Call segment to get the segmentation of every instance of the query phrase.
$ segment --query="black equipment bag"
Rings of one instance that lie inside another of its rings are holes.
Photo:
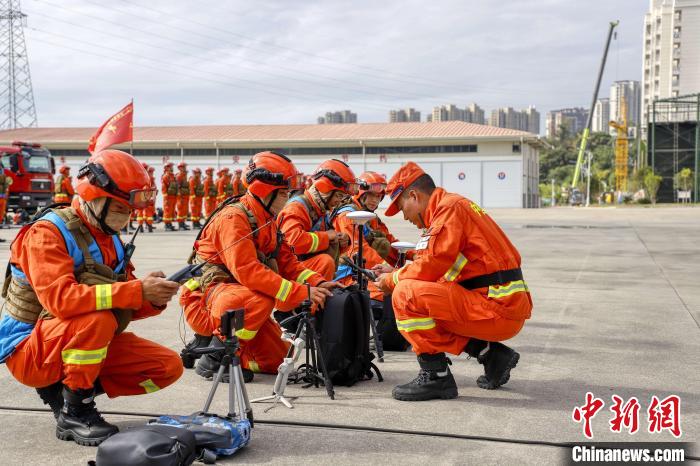
[[[378,304],[373,307],[373,314],[376,321],[377,332],[381,336],[382,344],[384,351],[397,351],[401,352],[405,351],[410,347],[410,343],[404,338],[398,330],[392,304],[391,295],[387,295],[383,302],[371,301]]]
[[[130,428],[123,432],[115,434],[100,444],[97,451],[96,466],[120,466],[124,465],[141,466],[185,466],[190,465],[194,462],[196,453],[196,445],[195,434],[189,430],[169,425],[147,425]]]
[[[327,299],[324,310],[318,314],[320,339],[320,349],[323,355],[328,372],[328,376],[334,385],[351,386],[360,381],[373,378],[372,369],[376,372],[379,382],[383,379],[378,369],[372,362],[374,355],[369,350],[370,323],[371,315],[368,292],[359,292],[356,287],[349,287],[345,289],[338,289],[333,292],[333,296]]]

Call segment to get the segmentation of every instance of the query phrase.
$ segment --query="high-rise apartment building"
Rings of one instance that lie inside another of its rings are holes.
[[[592,123],[592,132],[602,132],[609,133],[610,129],[609,123],[610,119],[610,98],[601,98],[597,100],[594,109]]]
[[[635,138],[638,133],[638,128],[641,122],[641,114],[640,110],[641,104],[641,87],[639,81],[634,81],[628,80],[626,81],[617,81],[612,84],[610,91],[610,120],[621,121],[622,117],[621,113],[622,97],[624,97],[626,108],[626,113],[627,125],[629,129],[629,136]],[[610,127],[609,134],[614,134],[615,130]]]
[[[643,54],[642,105],[641,111],[642,137],[646,137],[646,131],[652,103],[654,99],[673,97],[700,92],[700,0],[650,0],[649,12],[645,16],[643,36],[644,43]]]
[[[515,110],[511,107],[505,107],[492,110],[489,120],[489,125],[493,126],[531,132],[535,134],[539,134],[540,126],[540,114],[533,105],[522,111]]]
[[[569,134],[576,134],[584,129],[586,125],[588,116],[588,110],[580,107],[576,107],[550,111],[546,114],[546,126],[545,130],[547,138],[554,138],[558,136],[561,126],[566,127]]]
[[[407,108],[409,109],[391,110],[389,113],[389,122],[393,123],[400,122],[421,122],[421,112],[417,111],[413,108]]]
[[[485,111],[475,103],[472,103],[464,108],[460,108],[453,104],[450,104],[434,107],[429,121],[462,121],[480,124],[485,124]]]
[[[353,123],[357,123],[357,114],[352,112],[348,110],[343,110],[345,111],[328,112],[323,116],[317,117],[317,124],[336,124]]]

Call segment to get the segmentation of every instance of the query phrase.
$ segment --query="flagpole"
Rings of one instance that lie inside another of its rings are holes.
[[[132,116],[132,135],[130,143],[130,155],[134,156],[133,155],[133,115]],[[133,114],[133,102],[134,100],[132,96],[131,103],[132,108],[132,112]]]

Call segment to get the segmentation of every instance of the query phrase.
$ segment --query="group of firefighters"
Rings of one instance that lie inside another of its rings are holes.
[[[166,204],[163,221],[170,230],[174,221],[184,228],[189,199],[197,197],[190,214],[195,227],[203,228],[193,246],[193,261],[203,263],[202,276],[181,287],[158,271],[138,280],[117,233],[128,224],[132,211],[148,216],[157,192],[151,169],[123,151],[105,150],[92,156],[77,179],[76,195],[65,208],[50,210],[39,220],[22,228],[12,244],[10,265],[3,292],[7,308],[0,322],[0,358],[19,382],[35,388],[44,402],[50,406],[57,420],[56,437],[95,446],[119,429],[101,418],[93,399],[102,392],[111,397],[155,392],[175,382],[184,370],[178,353],[125,331],[130,321],[158,315],[179,291],[187,322],[197,335],[189,346],[222,346],[219,333],[221,317],[227,310],[244,308],[243,327],[236,331],[245,382],[251,382],[256,372],[275,373],[289,348],[272,313],[295,311],[307,297],[307,283],[314,311],[321,310],[334,289],[353,283],[352,275],[338,265],[340,256],[352,257],[360,245],[347,216],[354,210],[375,212],[386,195],[390,198],[387,217],[399,212],[423,233],[404,267],[394,268],[398,252],[391,244],[395,239],[378,216],[362,232],[366,264],[378,277],[368,288],[374,300],[390,296],[398,329],[415,351],[420,368],[416,379],[392,389],[396,400],[413,401],[456,398],[458,393],[447,355],[467,353],[485,367],[475,383],[483,389],[496,389],[507,382],[520,354],[500,342],[516,336],[531,313],[532,301],[520,268],[520,255],[491,217],[473,201],[435,186],[433,179],[412,161],[405,164],[388,180],[373,171],[356,176],[345,162],[333,159],[320,163],[307,185],[291,160],[282,153],[267,151],[253,155],[244,172],[225,179],[223,169],[215,191],[212,168],[203,182],[197,169],[188,183],[185,163],[179,163],[177,176],[167,164],[162,186]],[[220,367],[223,351],[200,358],[195,371],[208,378]],[[206,222],[196,204],[204,199]]]

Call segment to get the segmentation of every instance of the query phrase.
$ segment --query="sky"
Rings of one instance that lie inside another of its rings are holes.
[[[549,110],[574,106],[589,107],[610,20],[620,20],[616,40],[612,43],[600,95],[607,98],[613,80],[641,80],[643,19],[648,6],[647,0],[432,0],[277,1],[131,0],[23,0],[21,7],[27,16],[26,38],[39,126],[97,126],[133,98],[135,105],[135,126],[231,124],[312,124],[324,112],[349,109],[357,113],[359,122],[386,122],[391,109],[413,107],[422,112],[423,121],[435,105],[453,103],[462,108],[474,101],[489,113],[493,108],[509,106],[519,109],[534,105],[544,115]]]

